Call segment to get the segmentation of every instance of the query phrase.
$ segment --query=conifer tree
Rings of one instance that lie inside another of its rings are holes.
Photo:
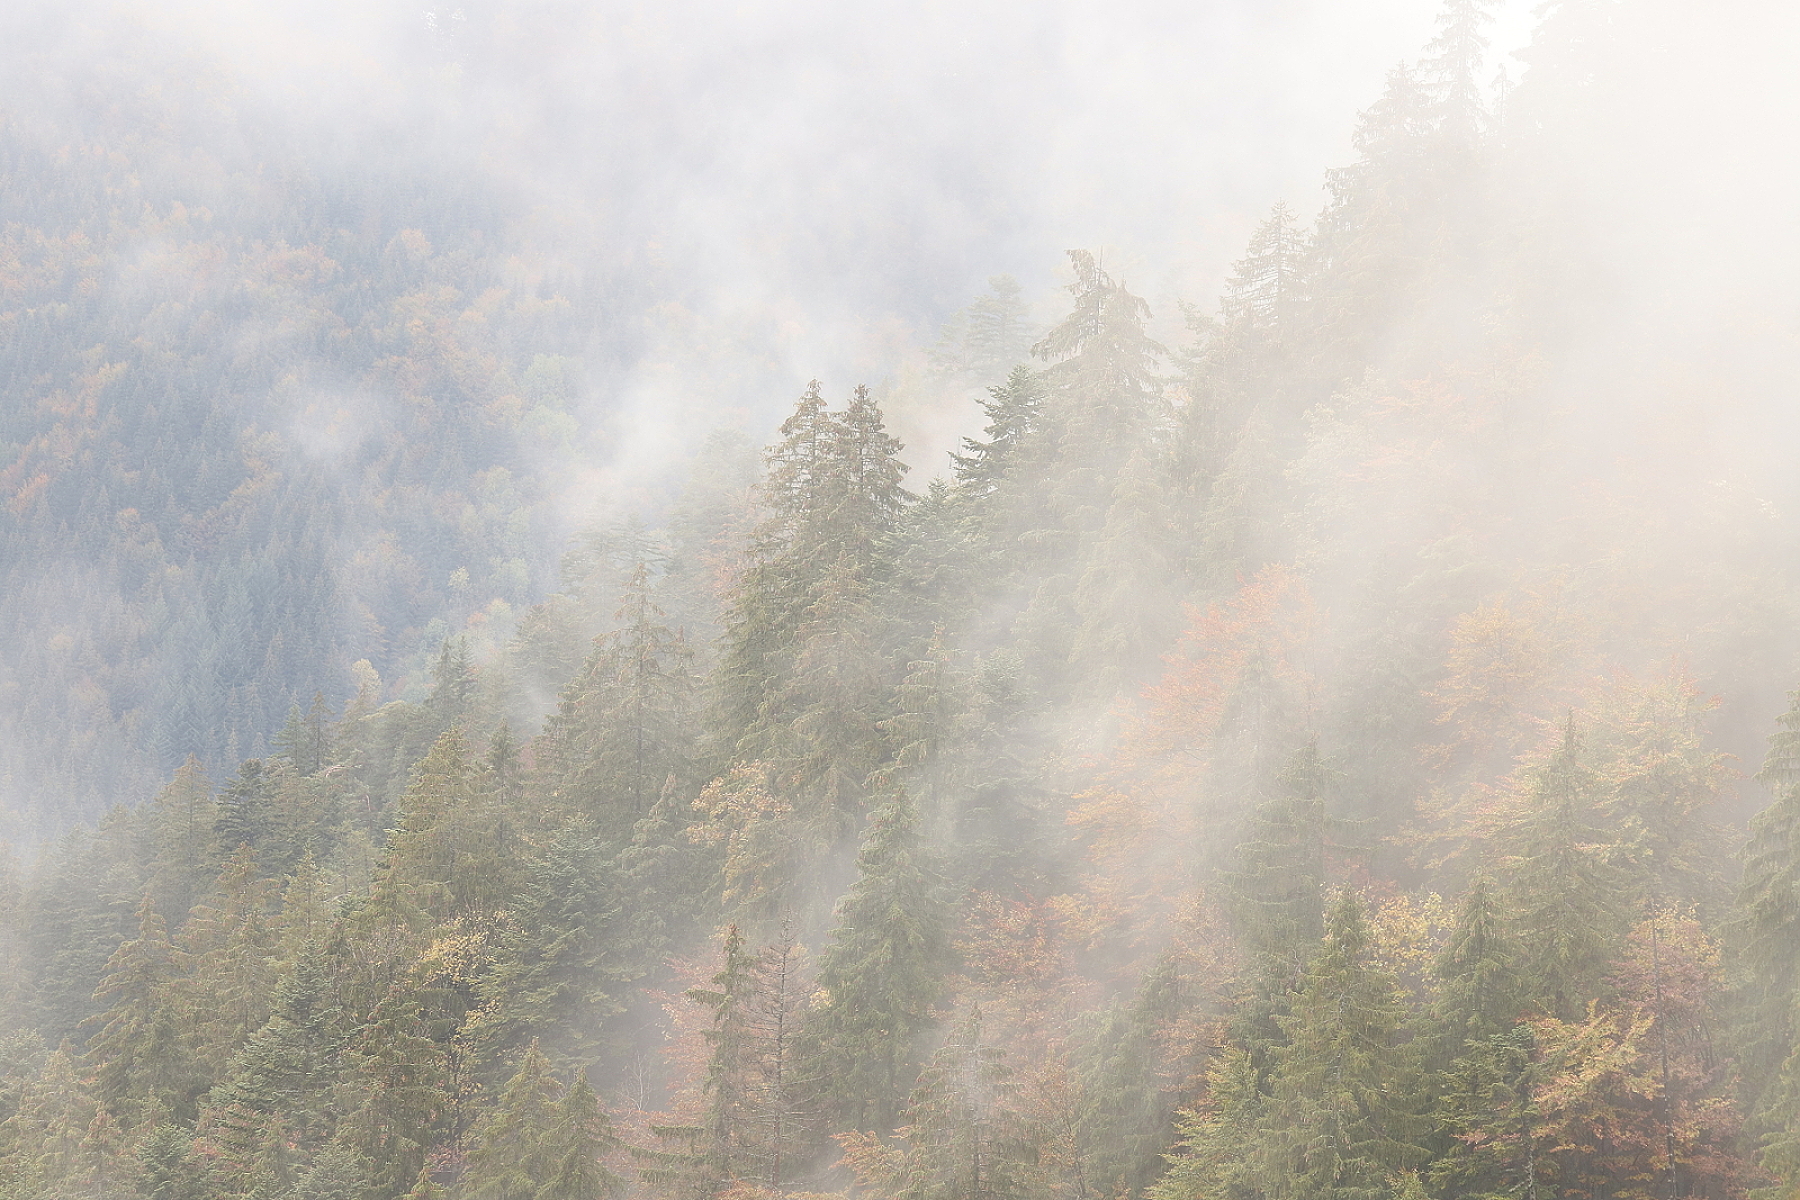
[[[460,1192],[471,1200],[534,1200],[551,1175],[549,1135],[557,1123],[561,1088],[551,1072],[551,1065],[534,1042],[528,1046],[494,1107],[484,1116],[471,1134],[471,1148]]]
[[[819,984],[827,999],[809,1024],[810,1070],[825,1086],[827,1107],[844,1128],[890,1130],[916,1069],[917,1040],[933,1024],[949,961],[948,924],[935,875],[919,842],[916,811],[904,797],[894,798],[871,815],[871,829],[858,858],[858,879],[837,910],[837,925],[820,959]]]
[[[863,1182],[895,1200],[1015,1200],[1034,1193],[1036,1156],[1030,1133],[1016,1103],[1017,1086],[1000,1050],[985,1040],[980,1009],[975,1008],[955,1026],[949,1038],[924,1069],[905,1106],[904,1145],[896,1151],[884,1146],[878,1134],[864,1134],[846,1139],[846,1157]]]
[[[1293,753],[1280,775],[1275,792],[1256,805],[1248,832],[1236,851],[1236,868],[1225,877],[1231,909],[1242,937],[1259,959],[1263,973],[1274,985],[1289,986],[1300,977],[1318,946],[1324,928],[1325,856],[1330,834],[1325,795],[1327,771],[1315,742],[1309,742]]]
[[[1459,909],[1456,925],[1434,971],[1445,981],[1438,1005],[1448,1051],[1454,1056],[1466,1041],[1505,1033],[1525,1011],[1524,986],[1517,969],[1518,950],[1511,935],[1510,923],[1490,880],[1483,874],[1474,880]]]
[[[1194,1000],[1181,981],[1175,957],[1165,954],[1153,965],[1129,1003],[1116,1002],[1102,1018],[1078,1062],[1082,1092],[1077,1117],[1078,1143],[1085,1152],[1084,1177],[1099,1195],[1142,1195],[1171,1145],[1175,1110],[1181,1098],[1169,1077],[1182,1078],[1195,1066],[1170,1053],[1165,1031],[1194,1007]]]
[[[556,1111],[555,1122],[546,1133],[544,1151],[546,1175],[533,1200],[604,1200],[621,1192],[624,1183],[603,1165],[600,1158],[616,1149],[620,1143],[584,1074],[578,1074],[564,1093]]]
[[[1169,1169],[1147,1193],[1151,1200],[1245,1200],[1259,1194],[1245,1150],[1256,1142],[1266,1100],[1260,1088],[1260,1074],[1250,1053],[1242,1047],[1227,1045],[1209,1067],[1204,1104],[1178,1114],[1176,1122],[1177,1148],[1168,1155]]]
[[[241,845],[225,864],[207,901],[196,905],[180,937],[181,950],[187,965],[197,1054],[209,1073],[216,1077],[247,1038],[266,1021],[275,984],[278,948],[268,913],[268,884],[257,877],[254,851]]]
[[[497,911],[512,893],[518,876],[517,839],[509,835],[509,815],[498,801],[462,730],[454,727],[443,733],[416,767],[412,781],[400,801],[397,826],[390,836],[388,858],[382,874],[382,887],[409,891],[413,900],[441,921],[463,913]]]
[[[1050,482],[1063,519],[1075,532],[1090,533],[1101,525],[1117,477],[1144,432],[1160,418],[1161,385],[1155,362],[1167,352],[1144,331],[1149,305],[1113,279],[1088,251],[1069,251],[1076,278],[1069,286],[1075,304],[1070,314],[1033,347],[1033,354],[1049,363],[1042,373],[1046,413],[1059,438],[1055,476]]]
[[[1220,320],[1239,343],[1250,337],[1278,347],[1292,339],[1306,299],[1305,266],[1307,240],[1285,202],[1277,203],[1249,239],[1244,257],[1236,262],[1220,302]]]
[[[1790,707],[1780,716],[1758,779],[1774,792],[1774,800],[1751,820],[1749,841],[1742,851],[1743,868],[1731,925],[1732,942],[1743,977],[1738,1000],[1746,1104],[1752,1130],[1765,1140],[1764,1166],[1790,1185],[1800,1180],[1800,1064],[1800,962],[1793,949],[1800,944],[1800,691],[1790,693]]]
[[[261,759],[247,759],[240,765],[238,775],[219,795],[215,833],[218,857],[213,861],[223,861],[244,844],[258,850],[277,833],[277,792],[274,774]]]
[[[351,1098],[338,1132],[338,1139],[357,1153],[368,1168],[371,1185],[382,1195],[401,1195],[426,1168],[426,1156],[451,1108],[444,1048],[432,1037],[414,991],[396,986],[376,1007],[347,1050],[346,1093]]]
[[[692,672],[692,653],[683,637],[663,623],[664,612],[654,603],[648,566],[639,561],[627,581],[617,616],[621,628],[598,639],[585,664],[564,690],[558,713],[548,722],[544,738],[550,787],[561,802],[589,815],[603,832],[620,842],[629,838],[631,826],[648,812],[671,777],[685,782],[692,773],[695,681]]]
[[[704,1084],[705,1106],[702,1123],[701,1166],[718,1187],[738,1175],[749,1132],[747,1114],[750,1079],[754,1066],[748,1012],[755,986],[755,958],[736,924],[726,930],[719,971],[712,976],[707,987],[690,989],[687,998],[713,1011],[710,1027],[703,1032],[709,1050]]]
[[[727,621],[716,716],[722,747],[741,761],[766,761],[777,788],[806,822],[832,838],[852,827],[863,806],[862,781],[878,762],[885,658],[873,641],[871,588],[890,569],[888,540],[907,502],[898,442],[885,432],[879,408],[866,388],[858,388],[839,415],[828,412],[815,382],[782,428],[782,439],[771,450],[763,497],[768,516],[759,527]]]
[[[1368,961],[1368,927],[1359,901],[1346,891],[1331,910],[1322,947],[1302,981],[1290,1014],[1280,1019],[1285,1039],[1271,1076],[1267,1118],[1254,1152],[1258,1187],[1273,1200],[1386,1200],[1390,1177],[1419,1164],[1425,1155],[1416,1145],[1416,1118],[1405,1109],[1415,1089],[1401,1043],[1403,1013],[1391,978]]]
[[[22,1196],[53,1195],[70,1180],[79,1181],[85,1172],[83,1141],[101,1109],[85,1085],[67,1046],[52,1051],[35,1079],[28,1083],[19,1096],[14,1111],[0,1127],[0,1177],[11,1192]]]
[[[1031,455],[1043,453],[1038,443],[1044,430],[1043,387],[1039,374],[1026,365],[1014,366],[1004,383],[989,388],[981,404],[987,423],[984,428],[985,440],[964,438],[961,452],[952,454],[951,459],[959,492],[972,499],[990,497],[1011,478],[1015,478]]]
[[[954,315],[944,328],[932,355],[937,370],[970,386],[989,387],[1001,380],[1020,363],[1026,360],[1034,335],[1020,285],[1010,275],[999,275],[988,278],[988,292]]]
[[[149,886],[166,921],[177,927],[212,881],[219,859],[215,857],[215,823],[218,813],[211,785],[199,760],[191,755],[148,806],[152,859]]]
[[[1467,150],[1484,132],[1489,119],[1481,77],[1489,44],[1483,28],[1493,21],[1491,9],[1495,0],[1446,0],[1437,18],[1437,34],[1427,49],[1421,69],[1436,91],[1440,135],[1454,148]]]
[[[622,902],[613,883],[610,847],[579,821],[557,829],[525,869],[524,882],[500,937],[493,967],[476,985],[484,1004],[483,1033],[489,1054],[500,1050],[510,1057],[528,1042],[540,1045],[549,1057],[579,1072],[597,1065],[612,1028],[608,1019],[621,1010],[615,994],[653,964],[625,960],[611,935],[611,918]]]
[[[138,936],[121,944],[108,963],[108,974],[96,992],[96,1000],[109,1001],[109,1007],[94,1020],[100,1026],[88,1044],[88,1060],[94,1064],[96,1094],[104,1106],[133,1117],[158,1111],[191,1117],[193,1096],[199,1085],[192,1050],[182,1026],[173,949],[163,921],[148,894],[138,906]]]
[[[1599,982],[1622,937],[1617,875],[1602,855],[1603,839],[1592,824],[1597,779],[1582,759],[1581,741],[1571,716],[1556,749],[1535,772],[1524,812],[1509,833],[1514,855],[1507,899],[1520,929],[1521,971],[1531,982],[1532,998],[1551,1014],[1567,1021],[1578,1017],[1598,988]]]
[[[335,1085],[345,1033],[324,957],[317,948],[309,948],[277,987],[271,1016],[234,1055],[223,1080],[214,1087],[206,1103],[214,1110],[238,1110],[258,1117],[280,1121],[290,1136],[306,1147],[321,1145],[331,1132],[331,1093]]]

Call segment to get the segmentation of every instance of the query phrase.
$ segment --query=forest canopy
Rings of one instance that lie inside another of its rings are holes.
[[[1068,249],[1050,301],[998,273],[891,377],[800,384],[767,429],[723,401],[671,414],[679,471],[618,474],[605,520],[569,516],[590,461],[644,445],[644,429],[589,419],[622,360],[710,334],[627,263],[605,271],[550,233],[528,238],[504,175],[435,145],[321,147],[204,66],[178,84],[137,44],[114,46],[74,76],[79,129],[11,84],[0,120],[0,616],[0,748],[0,1199],[819,1200],[1788,1199],[1800,1193],[1800,564],[1793,233],[1770,135],[1791,114],[1778,103],[1723,120],[1771,79],[1783,26],[1646,0],[1566,0],[1543,7],[1518,80],[1492,81],[1492,2],[1445,0],[1430,39],[1362,111],[1316,216],[1273,202],[1208,304],[1164,304],[1125,254]],[[472,96],[492,65],[457,16],[432,15],[416,78]],[[726,390],[772,388],[771,351],[705,346]],[[952,452],[927,458],[898,435],[964,403],[979,411]]]

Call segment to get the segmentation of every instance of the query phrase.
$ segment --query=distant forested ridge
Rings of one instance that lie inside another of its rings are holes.
[[[760,457],[730,433],[697,445],[691,479],[658,526],[589,531],[562,561],[559,588],[493,645],[431,625],[459,594],[515,596],[550,568],[511,557],[540,499],[519,491],[506,456],[560,433],[562,300],[494,280],[477,200],[341,220],[323,184],[279,247],[229,233],[231,220],[130,203],[85,225],[8,216],[5,271],[8,443],[6,592],[13,654],[48,656],[6,717],[48,742],[72,780],[92,757],[69,740],[188,756],[154,796],[0,864],[0,1197],[550,1199],[859,1196],[896,1200],[1789,1199],[1800,1189],[1800,701],[1798,487],[1778,442],[1796,373],[1793,332],[1735,293],[1700,347],[1669,336],[1701,325],[1701,297],[1630,293],[1607,271],[1581,181],[1643,167],[1627,153],[1668,79],[1645,71],[1673,36],[1656,6],[1570,2],[1546,10],[1522,82],[1495,97],[1482,77],[1487,3],[1450,0],[1420,61],[1393,71],[1310,227],[1279,205],[1256,230],[1215,305],[1188,310],[1181,340],[1154,337],[1149,305],[1094,252],[1070,251],[1066,305],[1041,327],[1004,276],[951,323],[933,356],[943,377],[984,387],[985,429],[918,485],[871,389],[808,386]],[[247,330],[281,314],[285,336],[361,347],[320,357],[412,387],[319,495],[282,471],[313,429],[222,426],[213,388],[271,386]],[[158,221],[169,260],[135,289],[83,288],[85,249],[126,221]],[[348,589],[413,658],[420,685],[400,700],[307,587]],[[203,307],[152,284],[225,257],[262,273]],[[129,426],[150,405],[192,405],[191,437],[149,446]],[[361,556],[318,567],[348,511],[389,515]],[[151,644],[205,668],[137,678],[111,668]],[[112,195],[113,155],[33,171]],[[1718,136],[1672,124],[1658,161]],[[193,694],[132,693],[171,678]]]
[[[10,759],[0,787],[0,835],[29,837],[94,818],[120,795],[146,795],[189,754],[218,771],[263,754],[291,708],[352,691],[351,663],[422,680],[444,636],[482,606],[498,604],[496,626],[555,586],[560,519],[551,500],[560,468],[597,449],[572,412],[589,350],[631,336],[634,300],[586,264],[550,263],[520,241],[501,181],[465,162],[397,141],[344,148],[314,126],[285,119],[199,54],[171,66],[148,32],[143,46],[103,43],[90,59],[65,70],[23,56],[0,118],[0,616],[7,631],[0,736]]]

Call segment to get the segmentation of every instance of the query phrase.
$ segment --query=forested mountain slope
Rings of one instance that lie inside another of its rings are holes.
[[[911,1200],[1790,1196],[1800,1184],[1800,693],[1795,693],[1796,485],[1786,462],[1797,351],[1784,237],[1696,236],[1719,181],[1767,182],[1761,150],[1709,118],[1722,104],[1643,66],[1751,47],[1653,4],[1562,3],[1543,16],[1525,80],[1493,102],[1478,74],[1487,5],[1451,0],[1421,60],[1392,73],[1311,228],[1279,206],[1255,233],[1215,307],[1190,310],[1180,343],[1155,338],[1150,307],[1093,252],[1071,251],[1067,305],[986,396],[986,428],[918,491],[871,390],[812,385],[751,471],[730,436],[709,442],[663,528],[626,527],[573,549],[557,592],[490,655],[443,639],[419,700],[390,700],[372,669],[294,712],[266,750],[216,775],[192,759],[144,806],[120,809],[0,875],[0,1191],[10,1197],[735,1197],[833,1193]],[[945,335],[947,367],[980,374],[1026,323],[1004,279]],[[333,511],[269,487],[268,519]],[[374,250],[403,279],[446,251]],[[555,713],[526,729],[521,695],[557,688]],[[494,563],[498,534],[457,526]]]
[[[11,48],[7,111],[0,128],[0,376],[4,482],[5,728],[10,836],[33,836],[97,814],[118,795],[144,794],[190,753],[218,770],[266,748],[291,707],[350,688],[349,663],[364,657],[388,675],[418,673],[472,608],[533,602],[555,583],[554,542],[565,531],[549,503],[560,463],[594,449],[569,411],[596,328],[629,338],[635,305],[583,262],[554,264],[533,255],[516,233],[516,198],[474,159],[400,141],[402,125],[346,149],[315,123],[283,116],[201,52],[173,65],[151,31],[125,25],[73,66],[25,40]]]

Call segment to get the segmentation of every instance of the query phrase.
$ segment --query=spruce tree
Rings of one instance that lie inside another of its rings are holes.
[[[1518,949],[1513,938],[1508,917],[1490,880],[1483,874],[1475,879],[1459,907],[1456,924],[1434,970],[1444,983],[1437,1007],[1448,1051],[1454,1056],[1465,1042],[1507,1032],[1525,1012],[1525,988],[1518,972]]]
[[[95,993],[96,1000],[108,1002],[108,1008],[93,1020],[99,1027],[89,1042],[87,1056],[94,1069],[94,1085],[100,1102],[128,1118],[161,1111],[191,1119],[194,1096],[200,1086],[193,1050],[184,1028],[174,956],[166,927],[149,894],[138,906],[138,936],[121,944],[108,963],[108,974]]]
[[[1280,1049],[1271,1078],[1267,1117],[1254,1151],[1258,1187],[1273,1200],[1388,1200],[1389,1178],[1422,1162],[1416,1118],[1406,1107],[1416,1087],[1403,1045],[1403,1011],[1392,978],[1369,961],[1368,928],[1360,902],[1346,891],[1331,910],[1322,947],[1302,981],[1290,1013],[1279,1020],[1287,1043]]]
[[[1769,750],[1757,778],[1774,792],[1774,800],[1751,820],[1749,840],[1742,851],[1743,869],[1730,928],[1731,942],[1742,978],[1738,999],[1741,1058],[1745,1076],[1745,1105],[1752,1130],[1764,1140],[1764,1168],[1791,1184],[1800,1180],[1800,1069],[1800,959],[1794,951],[1800,944],[1800,691],[1794,692],[1769,741]]]
[[[315,946],[304,953],[277,987],[271,1016],[234,1055],[224,1077],[212,1090],[206,1103],[213,1110],[237,1110],[259,1118],[280,1120],[288,1136],[307,1148],[321,1144],[330,1134],[333,1121],[331,1095],[336,1083],[345,1033],[324,955]]]
[[[1298,980],[1316,950],[1324,929],[1325,861],[1331,829],[1326,810],[1327,769],[1314,741],[1293,752],[1279,778],[1275,791],[1256,805],[1247,834],[1235,851],[1236,863],[1224,878],[1230,910],[1242,938],[1256,956],[1260,970],[1272,986],[1288,987]]]
[[[528,1042],[538,1044],[554,1063],[583,1072],[598,1065],[609,1042],[616,1037],[611,1020],[622,1008],[616,996],[654,963],[624,960],[612,935],[612,918],[622,902],[615,886],[612,849],[582,822],[559,827],[525,869],[524,882],[514,902],[511,917],[501,931],[492,968],[474,986],[485,1007],[482,1034],[486,1053],[512,1056]]]
[[[684,637],[663,623],[664,615],[652,598],[653,586],[647,564],[639,561],[626,582],[617,616],[620,628],[598,639],[584,666],[563,690],[558,713],[547,723],[539,763],[556,802],[588,815],[605,835],[620,843],[627,839],[635,822],[645,816],[671,778],[685,783],[692,774],[696,683],[692,668],[693,655]]]
[[[584,1074],[579,1074],[563,1094],[556,1111],[554,1124],[546,1131],[543,1154],[547,1170],[533,1200],[605,1200],[623,1190],[623,1182],[603,1165],[600,1158],[616,1149],[620,1143]]]
[[[896,797],[871,815],[871,830],[858,857],[858,878],[837,911],[837,925],[820,959],[819,984],[826,998],[809,1023],[810,1071],[821,1080],[828,1108],[842,1128],[891,1130],[902,1099],[916,1072],[919,1037],[934,1024],[950,960],[948,917],[938,893],[938,881],[918,837],[916,812],[905,797]]]
[[[562,1089],[554,1078],[549,1061],[534,1042],[528,1046],[498,1100],[474,1128],[461,1193],[470,1200],[534,1200],[552,1174],[550,1135],[556,1126]]]
[[[953,1029],[944,1046],[932,1057],[908,1098],[904,1115],[904,1142],[898,1154],[884,1154],[875,1135],[846,1140],[847,1157],[866,1185],[897,1200],[1019,1200],[1034,1193],[1036,1156],[1029,1130],[1017,1107],[1018,1086],[999,1049],[986,1040],[980,1008],[973,1008]]]
[[[1556,749],[1534,773],[1525,809],[1508,833],[1513,859],[1506,904],[1517,914],[1522,972],[1531,982],[1529,995],[1547,1012],[1564,1020],[1576,1019],[1598,991],[1600,981],[1623,936],[1617,873],[1603,856],[1603,839],[1591,821],[1598,782],[1583,760],[1581,741],[1571,716]]]

